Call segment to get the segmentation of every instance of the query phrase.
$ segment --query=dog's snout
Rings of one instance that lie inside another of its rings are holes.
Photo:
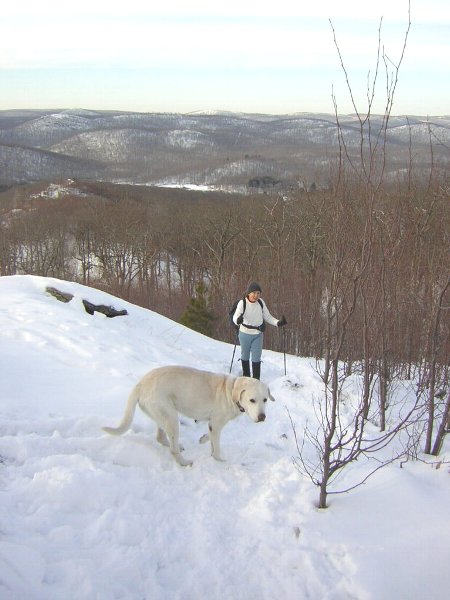
[[[264,414],[259,414],[258,417],[258,422],[262,422],[265,421],[266,415]]]

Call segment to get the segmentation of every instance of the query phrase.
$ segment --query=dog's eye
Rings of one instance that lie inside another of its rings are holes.
[[[251,403],[255,403],[257,401],[255,399],[251,398],[250,401]]]
[[[267,402],[267,398],[264,398],[263,401],[265,404]]]

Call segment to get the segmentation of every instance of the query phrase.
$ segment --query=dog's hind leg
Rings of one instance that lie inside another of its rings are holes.
[[[194,463],[183,458],[181,454],[182,449],[179,443],[179,427],[178,414],[175,409],[171,410],[166,406],[164,410],[152,411],[152,417],[156,422],[158,427],[157,436],[157,440],[164,445],[168,445],[173,456],[180,466],[190,466]]]
[[[179,426],[178,419],[174,420],[170,420],[164,428],[169,441],[170,450],[177,463],[183,466],[191,466],[194,462],[184,459],[181,453],[182,449],[179,443]]]
[[[157,430],[157,434],[156,438],[158,442],[162,445],[166,447],[170,447],[170,444],[167,436],[165,432],[162,428],[158,427]],[[184,447],[180,444],[179,445],[180,452],[184,452]]]
[[[158,442],[162,445],[166,447],[169,447],[169,441],[165,432],[162,428],[158,427],[157,430],[157,434],[156,438]]]

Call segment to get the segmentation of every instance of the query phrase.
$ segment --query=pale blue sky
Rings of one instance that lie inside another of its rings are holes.
[[[73,3],[51,0],[4,0],[0,25],[0,109],[37,108],[71,108],[179,112],[223,110],[280,114],[298,112],[333,112],[332,90],[335,94],[339,113],[353,112],[334,41],[330,18],[335,29],[358,109],[363,113],[367,106],[366,91],[375,71],[379,26],[382,17],[381,36],[390,71],[400,57],[408,22],[408,0],[318,0],[306,3],[280,0],[263,6],[262,0],[191,0],[121,0],[79,0]],[[411,26],[394,102],[393,114],[426,115],[450,114],[450,9],[448,0],[411,0]],[[383,112],[386,100],[385,67],[381,62],[374,112]]]

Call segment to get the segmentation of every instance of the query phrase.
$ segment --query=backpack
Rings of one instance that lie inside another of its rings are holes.
[[[233,317],[236,311],[237,306],[241,299],[237,299],[233,304],[231,308],[228,313],[229,318],[231,326],[235,329],[236,333],[238,332],[239,328],[233,321]],[[242,315],[246,314],[245,313],[246,307],[246,298],[245,295],[242,299],[243,301],[244,307]],[[260,304],[262,311],[263,309],[263,303],[261,299],[259,297],[258,302]]]

